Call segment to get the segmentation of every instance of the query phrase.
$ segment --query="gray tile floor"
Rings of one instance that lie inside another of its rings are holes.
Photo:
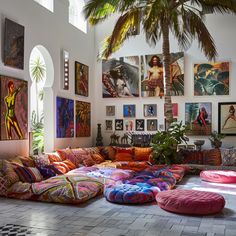
[[[202,182],[197,176],[186,176],[178,186],[178,188],[187,188],[211,191],[222,193],[226,200],[226,205],[224,210],[221,214],[217,215],[201,217],[193,217],[173,214],[160,209],[155,203],[151,204],[133,206],[112,204],[108,202],[102,197],[92,200],[85,204],[76,206],[16,200],[0,198],[0,227],[9,224],[24,226],[28,228],[31,233],[26,235],[34,235],[43,236],[50,235],[97,236],[99,235],[104,236],[139,236],[143,235],[148,236],[156,235],[165,236],[221,236],[225,235],[230,236],[236,236],[236,185],[225,185]]]

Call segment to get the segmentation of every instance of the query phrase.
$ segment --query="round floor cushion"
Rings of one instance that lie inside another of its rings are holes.
[[[235,171],[225,170],[205,170],[207,171],[202,171],[200,174],[201,179],[205,181],[219,183],[236,183],[236,173]]]
[[[137,183],[133,185],[131,184],[110,185],[105,187],[104,195],[107,200],[114,203],[135,204],[140,204],[148,202],[151,202],[155,200],[155,197],[160,190],[158,187],[156,187],[149,185],[145,183]]]
[[[225,202],[224,197],[216,193],[202,191],[190,190],[178,190],[174,190],[164,191],[157,194],[156,199],[159,206],[163,209],[168,211],[182,214],[199,215],[205,215],[214,214],[220,212],[224,208]]]

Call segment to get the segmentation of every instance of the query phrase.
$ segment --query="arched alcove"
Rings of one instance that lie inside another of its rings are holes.
[[[53,150],[54,146],[54,100],[52,87],[54,82],[54,68],[52,59],[49,52],[43,45],[38,45],[33,48],[31,52],[29,65],[30,71],[30,76],[32,80],[31,90],[30,97],[30,117],[32,122],[32,114],[35,110],[36,117],[35,115],[36,122],[43,126],[44,140],[44,151],[49,152]],[[40,82],[36,84],[35,78],[32,74],[32,70],[36,63],[38,63],[39,68],[43,70],[43,75]],[[43,99],[40,103],[40,96]]]

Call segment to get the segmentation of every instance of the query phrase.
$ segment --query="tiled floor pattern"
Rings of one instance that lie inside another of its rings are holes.
[[[151,204],[133,206],[112,204],[108,202],[102,197],[93,200],[85,204],[76,206],[16,200],[0,198],[0,226],[5,226],[9,224],[24,226],[31,232],[29,235],[45,236],[48,235],[67,236],[71,235],[94,236],[153,236],[151,235],[161,236],[236,236],[236,185],[220,185],[208,183],[203,183],[197,176],[187,176],[178,187],[212,191],[218,192],[223,194],[226,200],[226,205],[224,211],[219,215],[200,217],[193,217],[173,214],[160,209],[155,203]]]

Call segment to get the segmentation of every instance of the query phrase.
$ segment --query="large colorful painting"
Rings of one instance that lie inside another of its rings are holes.
[[[102,67],[102,72],[103,92],[103,98],[109,98],[132,97],[139,97],[139,56],[133,56],[131,57],[123,57],[116,59],[116,58],[108,60],[103,60]]]
[[[229,62],[207,62],[209,63],[195,64],[194,65],[194,95],[196,96],[211,95],[229,95]]]
[[[0,110],[1,117],[0,120],[1,124],[0,129],[0,136],[1,140],[14,140],[27,139],[28,135],[28,90],[27,81],[22,80],[0,75],[0,97],[1,101]]]
[[[187,133],[189,134],[187,135],[210,135],[212,131],[212,104],[210,103],[186,103],[185,106],[185,124],[188,125],[189,129]]]
[[[89,95],[89,68],[88,66],[83,64],[76,61],[75,64],[75,94],[88,97]]]
[[[218,108],[219,116],[218,114],[219,119],[219,123],[218,132],[222,134],[229,135],[236,135],[236,113],[235,115],[236,107],[236,102],[223,102],[225,103],[220,103],[218,104]]]
[[[77,101],[76,102],[76,137],[90,137],[91,135],[91,104],[87,102]]]
[[[4,63],[5,65],[20,69],[24,69],[24,26],[17,24],[17,23],[6,18],[5,20],[5,24],[4,45]]]
[[[70,99],[59,97],[57,97],[56,100],[56,122],[57,134],[57,138],[67,138],[74,137],[74,101]]]
[[[164,96],[164,81],[163,54],[156,54],[154,55],[147,55],[141,57],[141,64],[143,68],[141,76],[141,89],[142,97],[160,97]],[[184,52],[179,52],[177,53],[171,53],[171,83],[172,87],[171,96],[177,96],[184,95]]]

